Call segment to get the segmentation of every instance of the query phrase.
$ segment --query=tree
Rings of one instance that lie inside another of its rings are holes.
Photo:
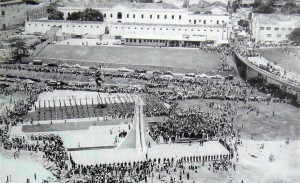
[[[83,11],[74,12],[70,14],[67,18],[67,20],[73,20],[90,21],[103,21],[103,15],[100,11],[90,8],[88,8]]]
[[[182,6],[184,8],[188,8],[189,4],[189,1],[187,0],[185,0]]]
[[[63,13],[59,11],[53,11],[52,13],[48,15],[48,19],[51,20],[63,20],[64,18],[63,17]]]
[[[285,4],[284,5],[281,10],[281,12],[287,14],[298,13],[300,12],[300,8],[294,3],[292,2],[288,2]]]
[[[265,5],[264,4],[256,8],[253,12],[255,13],[270,14],[274,13],[275,11],[276,10],[272,7],[267,5]]]
[[[244,27],[248,27],[249,26],[249,22],[247,20],[241,19],[238,21],[238,25]]]
[[[255,0],[253,4],[253,8],[256,8],[262,5],[262,0]]]
[[[12,58],[17,59],[15,60],[20,60],[22,56],[28,56],[28,47],[25,42],[24,39],[16,38],[18,37],[13,37],[8,40],[9,46],[11,47],[12,51]]]
[[[48,7],[47,11],[48,13],[48,19],[51,20],[61,20],[65,19],[63,17],[63,13],[57,10],[57,5],[58,7],[57,3],[51,3]]]
[[[291,41],[300,42],[300,28],[296,28],[288,35],[288,39]]]

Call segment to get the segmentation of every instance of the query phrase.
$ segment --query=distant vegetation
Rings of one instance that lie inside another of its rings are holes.
[[[83,11],[74,12],[70,14],[67,18],[67,20],[72,20],[89,21],[103,21],[103,15],[100,11],[90,8],[88,8]]]
[[[262,0],[255,0],[254,4],[253,5],[254,10],[252,11],[255,13],[270,14],[275,12],[275,10],[272,5],[274,4],[274,0],[268,0],[263,2]]]
[[[65,19],[63,17],[63,13],[57,10],[57,3],[51,3],[48,8],[47,10],[48,14],[48,19],[51,20],[61,20]]]

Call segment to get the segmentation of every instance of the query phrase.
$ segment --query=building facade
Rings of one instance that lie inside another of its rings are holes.
[[[0,3],[0,13],[1,11],[0,18],[0,30],[10,29],[11,28],[24,24],[25,21],[26,7],[25,3],[22,2],[22,0],[1,0]]]
[[[100,35],[109,34],[109,35],[123,38],[125,43],[132,44],[134,45],[134,40],[138,40],[135,44],[146,45],[150,43],[164,41],[175,41],[177,45],[186,45],[186,43],[191,42],[198,45],[202,42],[224,43],[228,41],[231,31],[231,22],[230,17],[226,14],[195,14],[186,9],[181,9],[161,3],[119,3],[114,6],[110,3],[100,3],[103,7],[94,6],[93,9],[97,9],[104,14],[104,22],[66,21],[68,20],[58,21],[31,21],[27,22],[25,27],[26,33],[30,33],[39,32],[44,33],[53,26],[57,26],[61,27],[63,33],[68,34],[82,35],[86,34],[93,35]],[[89,6],[66,6],[64,7],[59,7],[59,11],[63,11],[65,19],[73,12],[82,11]]]
[[[47,11],[47,7],[43,5],[27,5],[21,0],[1,0],[0,3],[0,30],[2,30],[14,28],[19,26],[24,25],[25,21],[30,21],[37,20],[41,18],[44,18],[48,16]]]
[[[263,41],[261,42],[266,41],[278,42],[288,40],[288,37],[291,32],[296,28],[300,28],[300,16],[294,15],[271,14],[253,14],[252,18],[251,27],[251,38],[256,42]]]

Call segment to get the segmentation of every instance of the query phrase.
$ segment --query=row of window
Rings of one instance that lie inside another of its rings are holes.
[[[118,12],[117,15],[117,19],[122,19],[123,17],[121,12]],[[131,17],[135,19],[136,18],[136,14],[132,14]],[[145,17],[144,14],[142,14],[139,16],[143,19]],[[168,15],[164,15],[164,17],[163,15],[164,19],[168,19]],[[153,19],[154,16],[153,15],[149,15],[149,18],[152,19]],[[130,14],[126,14],[126,18],[130,18]],[[171,15],[171,19],[175,19],[175,15]],[[159,19],[162,17],[159,15],[157,15],[156,18]],[[180,14],[178,17],[179,21],[182,17]],[[113,14],[108,15],[111,17],[109,18],[113,18]],[[108,16],[105,12],[104,15],[105,18]]]
[[[158,44],[158,42],[162,43],[166,41],[164,40],[153,40],[149,39],[151,40],[145,39],[144,38],[143,42],[157,42]],[[126,39],[126,42],[137,42],[141,43],[143,41],[140,39],[136,40],[138,39]]]
[[[277,38],[281,38],[283,36],[281,34],[277,34],[276,36]],[[267,37],[270,37],[268,38],[272,37],[272,34],[267,34]],[[288,35],[285,36],[288,37]]]
[[[281,31],[287,31],[285,30],[292,31],[292,28],[281,28]],[[279,27],[275,27],[274,29],[275,31],[279,31]],[[260,30],[265,30],[265,27],[260,27]],[[266,30],[271,30],[271,27],[266,27]]]
[[[175,31],[174,27],[173,29],[165,28],[157,28],[157,30],[163,30],[163,29],[167,31],[170,30],[171,30]],[[143,29],[148,30],[150,30],[150,28],[145,28],[141,27],[140,29],[143,30]],[[188,29],[187,29],[183,29],[181,30],[188,31]],[[194,31],[195,30],[194,29],[190,29],[190,31]],[[133,28],[132,29],[136,29],[134,30],[138,29],[135,27]],[[198,29],[196,30],[195,31],[200,31],[202,31]],[[117,29],[120,27],[115,27],[115,29]],[[179,29],[176,30],[181,31],[180,27]],[[132,28],[130,27],[126,28],[129,29],[130,29]],[[121,27],[121,29],[124,29],[124,27]],[[156,28],[153,28],[153,30],[156,30]],[[205,32],[208,30],[204,29]],[[212,32],[213,32],[213,30],[209,30]],[[219,32],[219,30],[216,31]],[[226,30],[223,31],[226,32]]]
[[[157,28],[157,30],[163,30],[163,29],[168,31],[169,29],[170,28]],[[140,29],[142,30],[145,29],[150,30],[150,28],[145,28],[141,27]],[[183,29],[181,30],[188,31],[188,29],[187,29]],[[127,27],[127,29],[131,29],[132,28],[131,27]],[[197,31],[198,31],[198,32],[202,30],[196,29],[198,30],[194,30]],[[190,29],[190,31],[195,31],[193,30],[195,29]],[[76,27],[75,25],[71,26],[75,28]],[[134,30],[138,29],[135,27],[133,28],[132,29],[136,29]],[[173,29],[170,29],[171,30],[175,31],[174,27]],[[94,26],[97,28],[99,28],[99,26]],[[118,29],[119,27],[115,27],[115,29]],[[179,29],[176,30],[181,31],[180,27]],[[51,25],[54,26],[60,26],[58,25]],[[44,26],[44,24],[41,24],[41,26]],[[66,25],[66,27],[69,27],[69,25]],[[77,27],[81,27],[79,24]],[[90,28],[93,28],[93,26],[90,26]],[[124,29],[124,27],[120,27],[122,29]],[[156,28],[153,28],[153,30],[156,30]],[[204,31],[206,32],[207,30],[205,29]],[[213,30],[209,30],[212,32],[213,32]],[[50,26],[49,24],[46,26]],[[89,26],[85,26],[83,27],[87,27]],[[28,25],[31,26],[31,24]],[[34,25],[37,26],[37,24]],[[219,32],[219,30],[216,31]],[[226,32],[226,30],[223,31]]]

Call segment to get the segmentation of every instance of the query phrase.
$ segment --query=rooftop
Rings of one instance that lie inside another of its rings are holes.
[[[276,24],[284,22],[293,22],[300,23],[300,15],[294,15],[276,14],[261,14],[253,13],[253,19],[255,19],[261,23],[272,24]]]
[[[65,7],[84,7],[103,8],[112,8],[119,5],[123,6],[130,9],[179,9],[179,8],[172,4],[162,3],[140,3],[122,2],[86,2],[78,1],[76,2],[66,2],[62,5]]]

